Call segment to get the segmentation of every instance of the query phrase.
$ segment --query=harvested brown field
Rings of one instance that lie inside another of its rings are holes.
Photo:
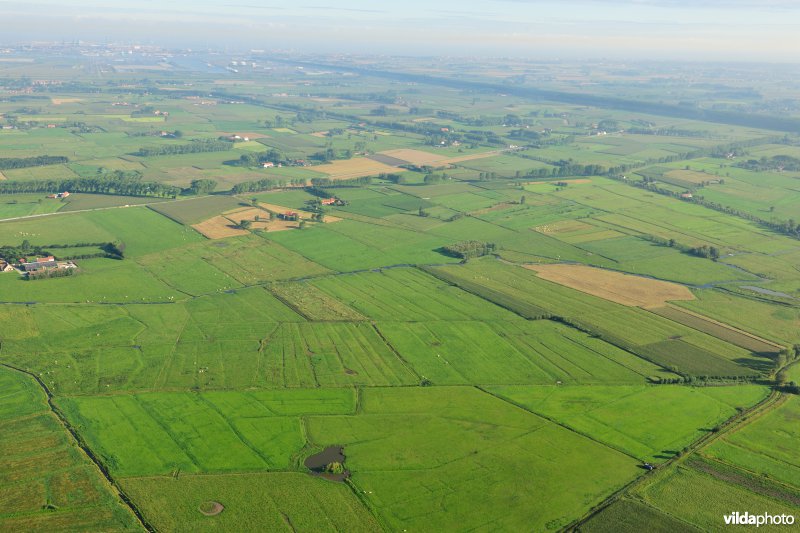
[[[648,308],[664,306],[665,302],[677,300],[694,300],[694,295],[683,285],[581,265],[561,264],[545,264],[541,265],[525,265],[536,272],[538,277],[611,301],[624,305]]]
[[[480,159],[497,155],[501,152],[499,151],[494,151],[455,156],[449,156],[446,154],[437,154],[420,150],[410,149],[395,149],[379,152],[379,155],[384,155],[417,166],[444,166],[470,160]]]
[[[297,229],[299,226],[297,221],[290,221],[279,219],[270,220],[269,210],[280,214],[291,210],[298,213],[301,219],[310,220],[312,216],[311,212],[293,209],[280,205],[261,203],[261,208],[253,207],[246,207],[228,211],[222,215],[216,216],[191,226],[209,239],[218,239],[249,234],[249,230],[243,230],[237,226],[243,220],[251,220],[251,229],[270,232]],[[326,215],[323,223],[334,223],[343,219],[337,217]],[[256,217],[260,218],[256,222]]]
[[[335,161],[331,163],[310,167],[310,170],[327,174],[330,179],[345,179],[369,176],[376,176],[382,173],[390,173],[395,171],[395,167],[390,166],[367,158],[353,158],[355,159]]]
[[[317,131],[319,132],[314,132],[310,134],[312,136],[322,138],[326,137],[329,132],[327,131]]]
[[[5,180],[7,179],[5,175],[1,172],[0,173],[0,180]]]
[[[461,162],[492,157],[498,155],[501,151],[493,151],[489,152],[485,152],[453,157],[444,159],[438,162],[439,165],[446,164],[453,164]]]
[[[237,228],[230,220],[224,216],[220,215],[191,226],[200,233],[210,239],[219,239],[228,237],[245,235],[250,232]]]
[[[247,220],[251,221],[251,230],[258,230],[270,232],[296,229],[299,227],[298,222],[279,219],[270,220],[270,216],[269,212],[259,208],[244,208],[227,212],[223,215],[230,221],[233,226],[237,226],[242,220]],[[288,208],[283,208],[283,212],[288,211]]]

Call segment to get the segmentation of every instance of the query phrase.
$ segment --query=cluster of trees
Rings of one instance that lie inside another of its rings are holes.
[[[446,181],[450,179],[445,173],[438,174],[432,173],[427,173],[423,180],[425,185],[431,185],[441,183]]]
[[[142,147],[132,155],[143,157],[147,157],[167,155],[172,155],[226,151],[231,150],[233,146],[232,142],[216,140],[195,140],[188,144],[168,144],[156,147]]]
[[[402,174],[392,173],[382,173],[377,177],[382,180],[388,181],[395,184],[407,184],[409,180],[406,176]]]
[[[789,381],[789,366],[798,364],[800,357],[800,344],[795,344],[791,347],[780,351],[777,355],[775,361],[778,371],[776,375],[776,384],[783,390],[795,394],[800,394],[800,384],[794,381]]]
[[[183,189],[182,194],[191,195],[209,194],[214,191],[217,185],[217,181],[210,179],[200,179],[196,180],[191,180],[190,187]]]
[[[282,152],[276,149],[271,149],[267,151],[258,153],[249,153],[241,155],[238,160],[227,161],[224,163],[231,166],[252,167],[262,166],[264,162],[271,162],[275,164],[289,165],[290,163]]]
[[[701,246],[689,248],[688,253],[698,257],[705,258],[713,260],[717,260],[720,256],[719,249],[713,246],[705,245],[701,245]]]
[[[390,108],[385,105],[381,105],[376,108],[370,110],[370,114],[374,116],[384,116],[382,117],[393,115],[397,115],[401,114],[400,110],[396,108]]]
[[[309,159],[320,162],[325,163],[336,160],[345,160],[353,158],[353,151],[350,149],[345,149],[339,150],[335,149],[331,146],[328,146],[325,150],[314,153],[309,156]]]
[[[60,164],[69,162],[69,158],[62,156],[56,156],[40,155],[40,156],[21,158],[0,158],[0,170],[7,170],[24,168]]]
[[[464,259],[479,257],[492,254],[497,249],[494,243],[472,240],[467,240],[441,247],[441,251],[447,255]]]
[[[742,168],[753,171],[800,171],[800,159],[785,155],[777,155],[768,158],[764,156],[758,160],[754,159],[750,159],[746,161],[739,162],[736,166]]]

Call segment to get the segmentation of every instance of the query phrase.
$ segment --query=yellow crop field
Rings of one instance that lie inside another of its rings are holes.
[[[628,306],[634,306],[646,308],[663,306],[667,301],[686,300],[693,300],[694,296],[687,287],[673,283],[581,265],[563,264],[546,264],[541,265],[525,265],[536,272],[538,277],[611,301]]]
[[[691,183],[698,184],[718,178],[712,175],[705,173],[689,170],[678,169],[670,171],[664,174],[665,177],[672,178]]]
[[[326,174],[332,179],[345,179],[369,176],[375,176],[382,173],[390,173],[395,171],[395,167],[390,166],[367,158],[355,158],[348,160],[341,160],[330,163],[317,166],[311,167],[312,170]]]
[[[250,232],[236,227],[232,221],[224,216],[220,215],[191,226],[203,235],[210,239],[219,239],[228,237],[245,235]]]

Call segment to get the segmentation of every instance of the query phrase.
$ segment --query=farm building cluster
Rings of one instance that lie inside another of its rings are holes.
[[[47,198],[52,199],[57,199],[66,198],[70,196],[70,193],[66,191],[62,192],[48,195]]]
[[[14,263],[0,257],[0,272],[17,272],[26,277],[38,273],[69,270],[77,268],[77,265],[71,261],[59,261],[53,256],[42,257],[20,258]]]

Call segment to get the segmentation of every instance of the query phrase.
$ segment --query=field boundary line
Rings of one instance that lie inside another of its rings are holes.
[[[196,396],[201,402],[209,407],[213,411],[219,415],[220,417],[238,439],[243,444],[252,451],[269,467],[271,466],[271,462],[267,458],[264,453],[252,444],[235,426],[231,420],[220,410],[218,406],[206,398],[205,395],[197,394]]]
[[[538,413],[513,400],[507,398],[496,393],[491,392],[480,385],[473,385],[476,389],[484,393],[508,404],[518,408],[554,424],[594,442],[604,447],[611,449],[629,457],[640,463],[641,459],[633,455],[629,452],[613,445],[600,441],[588,434],[571,427],[546,415]]]
[[[113,477],[108,469],[83,440],[77,431],[69,422],[58,407],[53,402],[53,395],[41,378],[34,373],[22,369],[6,363],[0,363],[1,366],[33,378],[45,394],[46,402],[50,412],[54,415],[69,435],[76,445],[98,470],[116,494],[118,498],[131,512],[142,527],[148,532],[155,533],[156,529],[148,522],[142,513]]]
[[[395,348],[391,343],[383,334],[377,326],[377,324],[373,321],[371,321],[370,324],[373,329],[376,333],[381,339],[384,343],[401,362],[416,378],[418,382],[421,381],[422,377],[416,370]]]

